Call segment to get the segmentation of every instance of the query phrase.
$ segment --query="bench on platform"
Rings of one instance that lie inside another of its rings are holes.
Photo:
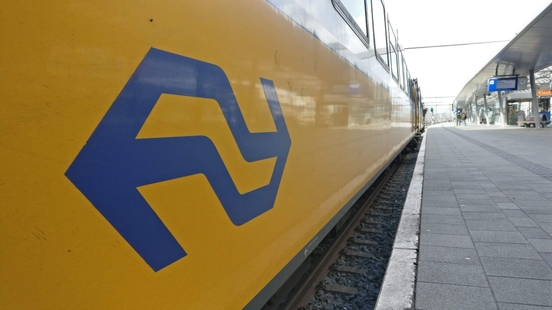
[[[536,127],[536,123],[535,121],[527,120],[525,121],[519,121],[517,122],[520,127]],[[547,127],[552,121],[541,121],[539,122],[541,127]]]
[[[520,120],[517,122],[520,127],[536,127],[536,123],[535,121],[531,121],[527,120],[523,121]]]

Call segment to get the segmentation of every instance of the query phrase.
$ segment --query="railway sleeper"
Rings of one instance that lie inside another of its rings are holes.
[[[372,258],[373,256],[372,254],[368,252],[353,251],[347,250],[349,251],[346,251],[345,255],[355,257],[368,258]]]
[[[378,245],[378,242],[370,240],[353,239],[353,243],[360,245]]]
[[[363,275],[366,273],[366,269],[354,267],[344,266],[337,266],[336,269],[337,272],[353,274],[358,274]]]
[[[372,207],[377,210],[394,210],[396,209],[391,207],[377,206]]]
[[[397,203],[396,201],[384,200],[378,201],[379,204],[387,205],[391,205]],[[389,209],[393,209],[392,207],[388,207],[380,205],[375,205],[371,208],[376,209],[381,209],[385,210]]]
[[[358,293],[358,289],[353,287],[346,286],[340,285],[326,285],[325,289],[329,292],[334,293],[346,294],[351,295],[355,295]]]
[[[383,225],[386,223],[379,221],[365,220],[367,221],[363,221],[363,223],[370,225]]]
[[[361,228],[359,231],[362,233],[369,233],[380,234],[384,232],[381,230],[369,228]]]
[[[378,212],[373,212],[369,214],[373,216],[378,216],[387,217],[391,216],[391,214]]]

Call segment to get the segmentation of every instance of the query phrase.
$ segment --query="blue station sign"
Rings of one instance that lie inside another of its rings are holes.
[[[508,77],[506,78],[492,78],[488,80],[488,84],[487,90],[488,92],[499,91],[504,91],[523,90],[527,88],[527,77]]]
[[[498,91],[506,91],[517,90],[518,82],[518,78],[516,77],[513,77],[509,78],[493,78],[489,79],[488,84],[488,90],[489,92]]]

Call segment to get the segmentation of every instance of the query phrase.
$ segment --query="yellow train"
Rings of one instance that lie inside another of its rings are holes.
[[[1,161],[0,188],[0,309],[223,309],[260,308],[330,230],[351,205],[423,127],[422,105],[417,82],[410,77],[382,1],[327,0],[153,1],[95,1],[59,0],[30,2],[10,0],[2,2],[0,25],[0,151]]]

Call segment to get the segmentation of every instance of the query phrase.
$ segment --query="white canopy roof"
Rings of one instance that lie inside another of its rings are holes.
[[[552,3],[540,14],[513,39],[486,65],[468,82],[454,100],[458,103],[464,101],[478,89],[481,93],[485,94],[487,87],[487,81],[490,77],[504,75],[513,75],[528,76],[530,69],[536,72],[552,65]],[[478,93],[478,98],[482,95]]]

